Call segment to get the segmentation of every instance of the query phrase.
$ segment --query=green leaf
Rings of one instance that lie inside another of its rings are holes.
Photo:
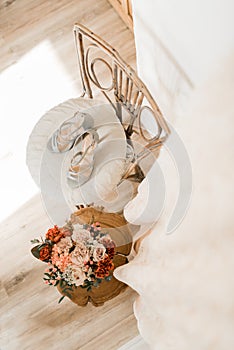
[[[33,244],[38,243],[40,243],[40,240],[36,239],[33,239],[29,241]]]
[[[38,245],[34,247],[31,249],[31,253],[33,254],[34,258],[35,256],[38,260],[40,256],[40,252],[39,249],[40,245]]]
[[[60,304],[65,297],[66,296],[63,296],[59,299],[58,304]]]
[[[37,246],[40,253],[40,249],[41,250],[46,246],[48,245],[44,243],[40,244],[39,246]]]
[[[53,245],[53,242],[51,240],[45,239],[45,243],[48,243],[49,245]]]
[[[109,276],[105,277],[106,282],[107,281],[110,281],[112,278],[112,276]]]
[[[62,288],[66,286],[66,282],[65,281],[61,279],[60,282],[60,287]]]
[[[66,289],[72,291],[74,289],[70,286]]]
[[[71,297],[71,296],[69,292],[69,291],[73,291],[73,289],[69,286],[70,287],[64,286],[66,287],[62,288],[62,293],[67,295],[67,296]]]
[[[44,273],[45,276],[49,277],[50,280],[52,276],[48,273]]]

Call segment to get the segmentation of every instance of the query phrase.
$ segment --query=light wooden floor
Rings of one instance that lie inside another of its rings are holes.
[[[58,305],[59,294],[56,289],[44,285],[42,281],[43,264],[33,259],[30,253],[30,239],[44,233],[51,224],[38,194],[4,221],[0,225],[1,248],[0,261],[1,270],[0,299],[0,325],[1,329],[0,350],[6,350],[77,349],[89,350],[98,349],[102,350],[117,349],[138,334],[136,323],[132,309],[132,304],[136,294],[129,289],[121,295],[99,308],[94,308],[91,304],[84,308],[79,307],[67,300]],[[78,22],[83,23],[105,39],[117,49],[129,64],[135,66],[135,49],[132,35],[118,16],[110,6],[106,0],[62,0],[58,1],[28,0],[0,1],[0,73],[8,67],[17,63],[23,55],[46,39],[50,41],[60,58],[73,84],[77,84],[77,95],[80,90],[72,31],[73,23]]]

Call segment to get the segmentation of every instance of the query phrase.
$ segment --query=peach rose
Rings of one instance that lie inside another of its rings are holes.
[[[90,254],[88,249],[87,249],[83,243],[77,243],[75,248],[72,252],[70,256],[71,258],[72,263],[78,266],[78,267],[82,267],[88,262],[90,258]]]
[[[59,254],[60,253],[64,252],[68,252],[71,247],[73,246],[71,238],[67,236],[68,237],[63,238],[56,244],[58,249]]]

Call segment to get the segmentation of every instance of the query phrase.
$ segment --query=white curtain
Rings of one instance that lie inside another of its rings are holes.
[[[234,115],[233,111],[234,91],[234,53],[230,38],[232,33],[228,32],[231,6],[229,1],[197,2],[192,5],[196,19],[187,27],[193,30],[192,38],[198,30],[200,43],[186,42],[185,37],[189,36],[188,32],[182,35],[191,14],[188,4],[184,7],[185,1],[170,2],[148,0],[143,2],[137,1],[133,3],[139,73],[158,100],[182,139],[188,152],[191,161],[193,174],[193,190],[191,203],[185,218],[172,234],[167,235],[166,230],[178,193],[178,183],[176,179],[176,169],[168,153],[164,149],[158,161],[164,173],[167,193],[164,211],[147,236],[142,242],[138,254],[134,260],[127,265],[117,269],[116,276],[134,288],[139,294],[134,309],[141,335],[152,349],[161,350],[173,349],[184,350],[230,350],[234,345],[234,279],[233,275],[234,259],[233,249],[234,237],[233,231],[234,223],[233,207],[234,189],[233,183],[234,177]],[[170,46],[171,62],[180,59],[180,69],[184,69],[184,75],[175,64],[175,70],[183,83],[187,94],[175,95],[165,82],[162,97],[160,87],[163,83],[163,69],[167,80],[166,65],[155,68],[154,75],[151,69],[155,64],[155,53],[151,46],[146,48],[149,43],[147,33],[152,36],[154,30],[166,46]],[[157,183],[153,183],[153,174],[142,183],[139,195],[125,210],[126,217],[133,222],[144,223],[153,219],[149,212],[139,210],[139,205],[153,208],[158,199],[152,195],[149,203],[143,186],[150,186],[151,190],[157,189]],[[174,24],[184,20],[178,31],[167,21],[172,15]],[[170,34],[171,46],[161,34],[167,30]],[[168,5],[177,8],[168,15]],[[177,55],[177,48],[184,45],[181,55]],[[208,51],[215,47],[215,43],[220,46],[213,51],[213,56]],[[155,25],[160,13],[162,17],[159,24]],[[200,56],[204,53],[205,67]],[[180,107],[174,100],[180,98]],[[218,36],[218,28],[224,26]],[[199,75],[196,80],[195,67]],[[161,24],[163,31],[157,31]],[[140,40],[144,31],[144,41]],[[196,52],[200,45],[201,52]],[[163,23],[169,26],[163,28]],[[209,26],[213,26],[213,33]]]

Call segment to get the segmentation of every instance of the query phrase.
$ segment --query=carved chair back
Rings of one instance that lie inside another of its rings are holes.
[[[101,92],[112,106],[124,129],[129,143],[132,144],[134,133],[139,135],[144,144],[144,148],[135,159],[125,175],[125,179],[128,177],[133,168],[135,168],[135,177],[136,181],[140,181],[145,177],[141,171],[139,165],[140,160],[147,156],[150,150],[160,147],[169,135],[170,130],[157,104],[147,88],[135,72],[120,56],[117,51],[102,39],[81,24],[75,24],[74,28],[75,40],[81,77],[83,92],[82,97],[93,98],[95,91]],[[142,116],[145,112],[153,118],[156,131],[154,135],[150,134],[143,125]],[[98,65],[104,65],[110,76],[110,81],[109,86],[105,86],[100,80],[100,68],[98,73]]]

